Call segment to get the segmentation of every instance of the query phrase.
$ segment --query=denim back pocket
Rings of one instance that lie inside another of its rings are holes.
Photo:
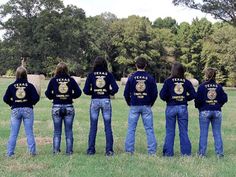
[[[25,118],[31,118],[33,115],[33,109],[31,108],[25,108],[24,112],[25,114]]]
[[[222,112],[220,111],[215,111],[215,118],[218,119],[222,119]]]
[[[207,119],[209,116],[209,111],[201,111],[199,114],[199,118],[202,119]]]
[[[52,116],[59,116],[60,110],[60,108],[58,107],[54,108],[52,108]]]
[[[104,110],[110,110],[111,108],[111,103],[109,99],[105,100],[104,99],[102,105]]]
[[[91,106],[90,104],[91,109],[94,109],[95,110],[99,108],[100,106],[100,101],[97,99],[92,99],[91,102]]]
[[[19,112],[18,108],[13,108],[15,109],[12,109],[11,113],[11,117],[17,119]]]
[[[75,113],[74,108],[72,107],[68,107],[66,108],[67,112],[67,115],[74,115]]]

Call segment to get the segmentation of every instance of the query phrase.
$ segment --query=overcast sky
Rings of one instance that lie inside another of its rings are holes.
[[[110,12],[114,14],[119,18],[125,18],[131,15],[147,16],[152,22],[159,17],[163,18],[168,16],[176,19],[178,23],[185,21],[191,23],[193,18],[200,18],[205,17],[212,22],[216,21],[209,15],[207,15],[199,11],[190,9],[186,7],[178,7],[173,5],[171,0],[63,0],[65,5],[71,4],[75,5],[80,8],[84,9],[86,16],[92,16],[101,14],[103,12]],[[0,0],[0,5],[5,3],[9,0]],[[2,35],[2,31],[0,31],[0,36]]]
[[[133,15],[146,16],[152,21],[159,17],[163,18],[169,16],[177,20],[178,23],[185,21],[191,23],[192,19],[196,17],[205,17],[212,21],[214,19],[209,15],[207,15],[199,11],[190,9],[186,7],[178,7],[173,5],[171,0],[64,0],[64,4],[72,4],[77,6],[85,10],[87,16],[92,16],[100,14],[103,12],[110,12],[115,14],[119,18],[128,17],[129,15]]]

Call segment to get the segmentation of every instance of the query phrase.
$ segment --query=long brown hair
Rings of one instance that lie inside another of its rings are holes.
[[[106,71],[108,71],[108,65],[106,59],[100,56],[97,56],[94,61],[93,66],[93,71],[94,71],[98,68],[102,68]]]
[[[62,62],[61,62],[56,66],[55,75],[56,76],[63,74],[69,75],[68,67],[67,67],[66,63]]]
[[[146,68],[147,64],[147,60],[143,57],[139,56],[140,57],[136,57],[136,59],[134,60],[136,60],[135,64],[138,69],[142,69],[142,70]]]
[[[213,68],[209,67],[210,68],[206,68],[204,71],[206,81],[215,80],[216,78],[217,69],[215,68]]]
[[[172,66],[171,73],[170,77],[183,78],[185,78],[184,74],[185,72],[185,68],[181,63],[177,62],[175,62]]]
[[[22,66],[21,66],[16,69],[16,73],[15,76],[16,74],[16,79],[27,79],[27,72],[26,68],[25,68]]]

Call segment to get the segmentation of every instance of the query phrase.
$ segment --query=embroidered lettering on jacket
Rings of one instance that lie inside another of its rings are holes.
[[[137,80],[136,87],[135,87],[138,92],[143,92],[146,88],[145,80]]]
[[[59,78],[55,80],[58,82],[58,88],[59,94],[56,95],[56,97],[57,97],[64,100],[68,98],[70,95],[65,93],[68,93],[69,89],[68,85],[67,85],[70,80],[69,78]]]
[[[185,82],[185,79],[181,78],[172,78],[172,82],[173,80],[175,87],[174,85],[174,90],[173,90],[175,94],[175,95],[172,96],[172,100],[173,99],[177,101],[184,101],[185,97],[183,94],[184,92],[184,86],[183,86]]]
[[[173,83],[175,84],[174,91],[175,93],[179,95],[183,93],[184,91],[184,87],[182,85],[185,83],[181,83],[177,82],[178,83]]]
[[[219,101],[215,100],[217,96],[216,88],[208,88],[207,96],[208,100],[206,100],[206,104],[207,103],[211,105],[214,105]]]
[[[95,83],[97,88],[93,90],[99,95],[104,95],[107,90],[108,89],[104,88],[106,85],[106,80],[105,82],[106,75],[105,77],[104,75],[108,74],[105,72],[96,72],[97,74],[99,73],[103,74],[103,76],[102,76],[100,75],[95,76],[96,78],[96,83]]]
[[[17,99],[14,101],[19,103],[20,102],[27,102],[28,100],[23,98],[27,97],[26,96],[26,91],[25,90],[28,85],[27,83],[16,83],[18,84],[14,84],[14,85],[16,89],[16,95]]]
[[[69,89],[67,85],[67,82],[57,82],[59,83],[59,87],[58,88],[59,92],[63,94],[67,93]]]
[[[146,89],[146,83],[145,83],[148,78],[147,76],[135,76],[134,79],[136,80],[136,84],[135,86],[136,92],[134,92],[134,95],[138,97],[137,98],[141,99],[145,99],[143,98],[148,95],[145,91]]]

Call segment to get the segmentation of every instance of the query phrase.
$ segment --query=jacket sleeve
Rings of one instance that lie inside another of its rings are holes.
[[[130,88],[130,82],[131,82],[130,78],[129,78],[125,86],[124,94],[123,95],[125,98],[127,105],[131,106],[130,105],[131,98],[130,91],[131,91]]]
[[[51,100],[55,97],[53,87],[53,83],[52,78],[49,83],[46,91],[45,92],[46,97]]]
[[[118,92],[119,88],[115,80],[115,79],[112,74],[110,74],[110,78],[111,84],[110,82],[111,86],[110,95],[112,95],[112,96],[116,94]]]
[[[3,98],[3,101],[10,106],[12,106],[13,102],[12,97],[12,95],[10,91],[10,85],[7,89],[5,94]]]
[[[75,99],[80,97],[82,93],[81,89],[80,88],[76,82],[73,78],[71,78],[71,82],[73,93],[72,94],[72,98]]]
[[[194,102],[195,102],[195,107],[197,108],[201,108],[201,107],[205,100],[204,99],[204,87],[199,86],[196,94]]]
[[[167,101],[170,100],[170,94],[169,93],[167,81],[165,81],[162,88],[160,92],[160,97],[163,101]]]
[[[92,89],[91,82],[92,84],[91,78],[91,74],[89,74],[86,80],[83,90],[84,94],[88,95],[92,95],[93,91],[90,89]]]
[[[196,93],[194,88],[191,82],[189,80],[188,89],[188,94],[186,98],[187,98],[187,101],[191,101],[192,100],[196,97]]]
[[[34,105],[38,102],[40,98],[38,93],[37,92],[36,88],[31,84],[30,86],[30,90],[31,94],[30,95],[31,99],[31,103]]]
[[[152,92],[151,97],[151,106],[153,106],[158,96],[158,93],[156,81],[154,78],[153,81],[151,85],[151,94]]]
[[[222,106],[228,101],[228,97],[226,93],[224,91],[222,87],[220,87],[219,93],[220,97],[219,102],[221,105]]]

